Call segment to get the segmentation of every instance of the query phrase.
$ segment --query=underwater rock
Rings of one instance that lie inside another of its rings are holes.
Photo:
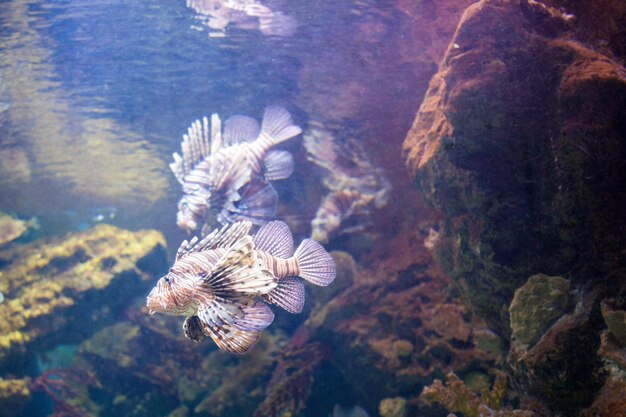
[[[565,312],[568,305],[570,288],[569,280],[556,276],[552,277],[542,274],[538,274],[530,277],[524,285],[515,291],[513,299],[509,308],[512,337],[517,341],[523,344],[532,344],[540,337],[551,322],[559,317]]]
[[[450,292],[451,281],[434,266],[429,252],[423,245],[421,240],[408,233],[401,233],[377,244],[375,258],[364,267],[358,263],[352,284],[324,304],[317,303],[304,325],[308,332],[308,342],[325,345],[329,351],[326,363],[331,363],[340,375],[350,375],[340,383],[350,392],[357,393],[353,400],[371,410],[377,409],[383,396],[404,395],[430,382],[436,374],[454,371],[462,373],[470,369],[488,369],[495,364],[497,357],[474,346],[472,334],[485,327],[483,323],[476,319],[454,292]],[[312,393],[316,395],[318,384],[314,383]],[[392,253],[393,257],[382,256]],[[326,395],[324,399],[333,400]]]
[[[9,216],[8,214],[0,212],[0,246],[10,242],[18,238],[31,228],[37,227],[38,223],[35,218],[29,221],[22,220]]]
[[[601,357],[612,362],[621,369],[626,372],[626,349],[615,337],[610,331],[604,331],[601,335],[601,341],[598,353]]]
[[[580,413],[580,417],[614,417],[626,415],[626,398],[623,396],[626,391],[626,374],[622,371],[618,371],[612,369],[604,385],[595,399],[593,404],[587,409]]]
[[[401,397],[396,397],[394,398],[387,398],[380,401],[379,408],[379,412],[381,417],[405,417],[407,412],[407,402],[405,398]]]
[[[0,274],[0,289],[6,298],[0,307],[0,369],[10,368],[27,351],[44,351],[61,339],[66,343],[80,340],[94,331],[107,320],[113,320],[118,311],[132,297],[149,289],[150,279],[167,267],[165,255],[165,240],[159,232],[148,230],[133,232],[106,225],[100,225],[88,231],[69,235],[64,238],[54,238],[0,251],[0,261],[4,266]],[[96,295],[107,303],[93,303]]]
[[[540,339],[533,345],[526,345],[519,343],[512,343],[507,359],[507,363],[522,400],[531,397],[544,403],[553,412],[557,410],[573,415],[581,408],[590,404],[596,391],[602,386],[604,373],[600,372],[598,357],[592,354],[599,348],[599,336],[593,331],[601,320],[597,307],[599,299],[599,289],[592,292],[578,294],[573,311],[563,315],[542,334]],[[580,352],[581,345],[585,347],[584,352]]]
[[[497,372],[491,389],[485,389],[480,394],[471,390],[454,373],[447,374],[445,384],[439,379],[435,380],[433,384],[424,388],[420,397],[424,401],[428,403],[438,402],[449,412],[459,412],[466,417],[533,417],[535,413],[525,410],[514,410],[502,407],[502,402],[506,393],[507,379],[505,374],[501,372]]]
[[[614,276],[626,266],[623,250],[626,245],[626,189],[626,131],[623,126],[623,111],[626,100],[626,71],[622,62],[610,53],[608,44],[621,29],[609,23],[624,18],[623,7],[610,0],[603,0],[592,6],[577,2],[550,2],[502,0],[481,0],[466,9],[404,143],[403,156],[414,181],[430,203],[444,214],[434,252],[444,271],[458,281],[474,309],[505,341],[510,337],[508,310],[516,289],[539,270],[551,276],[566,272],[573,288],[582,288],[579,303],[581,311],[566,315],[542,335],[539,329],[521,337],[527,341],[542,337],[530,351],[551,353],[545,357],[522,354],[524,363],[516,363],[512,376],[521,397],[533,392],[548,409],[573,414],[593,401],[594,390],[603,385],[599,360],[588,352],[598,345],[602,325],[596,306],[587,306],[587,299],[599,300],[597,290],[604,286],[608,293],[619,293],[620,280]],[[593,33],[584,25],[598,17],[606,18],[607,27]],[[614,16],[594,11],[608,5]],[[511,352],[510,357],[518,358],[519,352]]]
[[[29,387],[31,382],[30,378],[22,378],[18,379],[10,378],[5,379],[0,376],[0,415],[5,416],[10,416],[19,415],[19,413],[22,408],[30,399],[31,392]]]
[[[626,347],[626,311],[617,307],[617,303],[615,299],[604,299],[601,303],[601,309],[602,315],[609,330],[612,334],[619,342],[624,347]]]

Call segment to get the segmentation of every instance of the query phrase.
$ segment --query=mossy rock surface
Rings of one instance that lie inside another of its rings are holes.
[[[520,343],[527,344],[535,342],[552,322],[565,312],[569,302],[570,282],[562,277],[538,274],[530,277],[526,283],[516,291],[509,309],[510,313],[510,323],[513,337]]]
[[[161,233],[153,230],[145,230],[134,232],[103,224],[84,232],[71,234],[63,238],[54,238],[12,248],[0,252],[0,262],[3,266],[0,276],[0,290],[5,296],[4,302],[0,304],[0,368],[9,370],[29,351],[45,350],[58,342],[80,341],[114,318],[128,300],[148,290],[154,277],[166,270],[165,240]]]

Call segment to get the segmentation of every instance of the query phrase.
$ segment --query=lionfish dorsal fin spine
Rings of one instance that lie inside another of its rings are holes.
[[[213,154],[217,153],[222,147],[222,142],[221,121],[218,114],[211,114],[211,128],[210,133],[211,137],[210,146],[210,153]],[[204,121],[204,134],[207,135],[208,121],[205,116]]]
[[[288,258],[292,256],[294,251],[293,246],[294,246],[292,234],[287,224],[281,221],[273,221],[261,227],[255,235],[254,240],[255,249],[261,251],[269,253],[271,255],[281,258]]]
[[[209,129],[207,116],[200,120],[195,120],[188,129],[186,134],[183,135],[183,139],[181,143],[181,151],[182,155],[175,153],[173,155],[174,162],[170,164],[170,168],[179,182],[184,183],[184,177],[188,174],[202,161],[210,156],[214,148],[218,149],[221,145],[221,136],[219,118],[215,113],[211,118],[212,124],[211,129]]]
[[[184,240],[178,249],[176,258],[177,260],[185,256],[190,253],[220,248],[228,248],[243,237],[249,234],[251,223],[247,221],[240,221],[229,225],[225,225],[220,229],[216,229],[199,241],[197,237],[193,237],[190,241]]]

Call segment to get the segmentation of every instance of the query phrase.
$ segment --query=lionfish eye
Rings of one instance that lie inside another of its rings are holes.
[[[171,282],[169,278],[170,277],[165,276],[167,277],[164,277],[164,281],[169,284],[171,283]]]

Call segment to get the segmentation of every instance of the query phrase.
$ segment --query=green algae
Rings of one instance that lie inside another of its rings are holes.
[[[79,335],[87,326],[80,326],[80,331],[71,327],[76,322],[94,322],[115,308],[120,302],[133,296],[133,289],[149,286],[148,281],[166,265],[163,236],[158,232],[149,230],[133,232],[106,225],[100,225],[88,231],[46,241],[41,241],[0,252],[0,260],[7,265],[0,273],[0,291],[5,294],[5,302],[0,305],[0,366],[8,355],[25,349],[25,345],[45,336],[53,336],[67,329]],[[90,303],[95,292],[101,292],[107,301],[104,305]],[[140,269],[137,264],[143,259],[150,259],[150,270]],[[121,296],[120,291],[126,291],[125,296]]]
[[[510,323],[513,338],[524,344],[530,344],[536,342],[551,323],[565,312],[569,302],[570,282],[562,277],[539,274],[530,277],[527,282],[515,292],[513,299],[509,308],[510,314]]]

